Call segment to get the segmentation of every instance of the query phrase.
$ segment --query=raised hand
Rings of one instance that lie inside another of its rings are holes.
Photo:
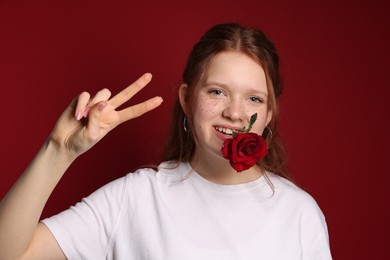
[[[107,88],[100,91],[91,99],[89,93],[83,92],[76,98],[72,102],[60,117],[49,138],[60,148],[65,149],[72,156],[77,156],[88,150],[102,138],[111,130],[120,124],[124,122],[139,116],[158,107],[162,102],[162,98],[157,96],[138,104],[123,109],[118,111],[116,109],[130,99],[150,82],[152,77],[151,73],[147,73],[143,75],[132,84],[110,99],[111,93]]]

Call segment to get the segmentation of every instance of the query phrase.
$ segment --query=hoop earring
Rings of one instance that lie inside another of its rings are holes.
[[[183,125],[184,131],[188,133],[188,130],[186,124],[187,126],[187,117],[185,116],[183,120]]]

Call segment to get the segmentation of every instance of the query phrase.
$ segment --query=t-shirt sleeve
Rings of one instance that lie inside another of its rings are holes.
[[[121,213],[122,209],[126,205],[125,201],[128,182],[128,177],[126,176],[109,183],[104,186],[85,198],[80,202],[55,216],[45,219],[42,221],[50,230],[56,239],[68,259],[103,259],[110,242],[112,236],[115,231],[116,225]]]
[[[303,256],[303,260],[331,260],[332,258],[330,250],[329,241],[328,231],[327,226],[324,215],[318,205],[312,197],[309,197],[305,208],[302,213],[301,222],[302,236]]]

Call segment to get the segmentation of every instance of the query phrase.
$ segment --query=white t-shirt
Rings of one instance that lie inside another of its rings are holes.
[[[237,260],[241,259],[290,260],[300,259],[311,260],[331,260],[327,229],[323,214],[311,196],[290,182],[271,173],[267,173],[271,186],[263,176],[256,180],[248,183],[235,185],[221,185],[208,181],[195,172],[188,163],[182,163],[174,169],[167,163],[162,163],[156,171],[149,169],[142,169],[109,183],[69,209],[53,217],[43,220],[55,237],[68,259],[83,259],[190,260]]]

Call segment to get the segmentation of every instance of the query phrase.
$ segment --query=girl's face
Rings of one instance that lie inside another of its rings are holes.
[[[194,90],[193,117],[193,126],[197,141],[197,154],[202,157],[215,155],[222,157],[220,150],[225,139],[232,138],[231,134],[233,130],[239,131],[248,126],[251,116],[257,112],[257,119],[251,131],[261,135],[264,129],[271,119],[272,114],[268,107],[268,95],[265,72],[261,66],[251,58],[243,53],[230,51],[219,53],[211,62],[208,68],[200,81]]]

